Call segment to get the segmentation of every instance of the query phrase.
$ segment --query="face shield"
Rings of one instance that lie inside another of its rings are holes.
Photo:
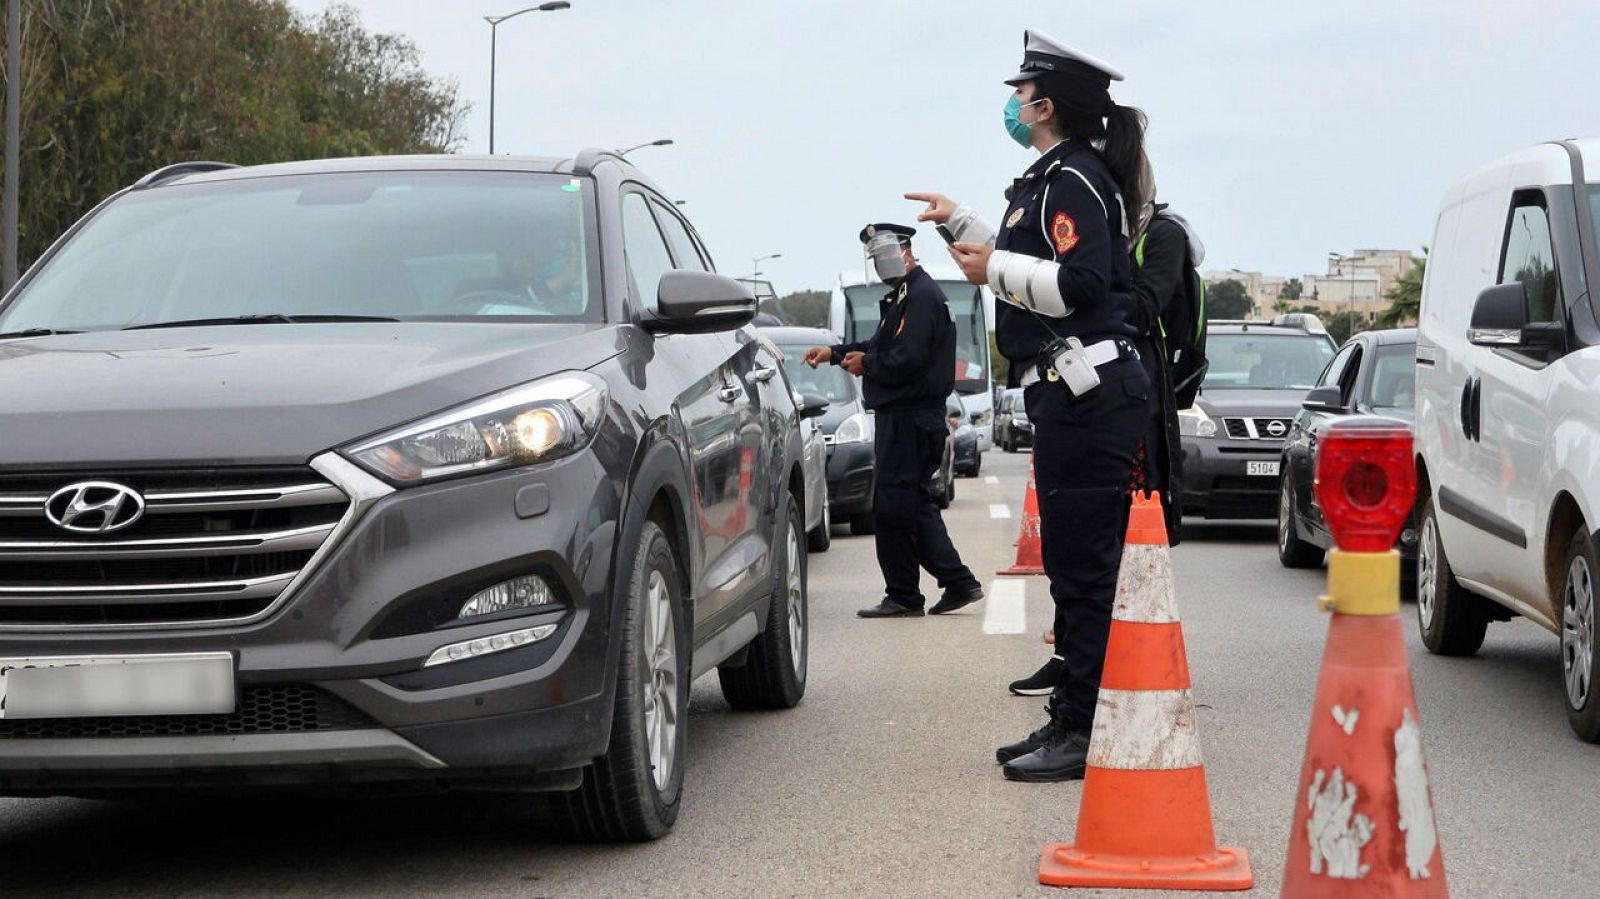
[[[864,250],[870,259],[879,278],[885,282],[904,277],[908,271],[904,258],[899,234],[888,231],[880,231],[867,240]]]

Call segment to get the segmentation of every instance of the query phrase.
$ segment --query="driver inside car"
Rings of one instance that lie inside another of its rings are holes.
[[[468,284],[456,294],[456,302],[473,308],[475,315],[580,315],[586,305],[580,257],[575,242],[562,240],[545,246],[523,244],[496,252],[500,274],[495,278]]]

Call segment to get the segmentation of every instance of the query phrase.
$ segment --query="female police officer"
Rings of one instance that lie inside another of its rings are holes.
[[[1122,549],[1127,487],[1148,414],[1152,386],[1132,344],[1128,213],[1142,208],[1143,114],[1110,100],[1109,84],[1123,77],[1105,64],[1029,30],[1021,72],[1006,82],[1015,88],[1004,114],[1012,138],[1042,154],[1005,193],[1009,206],[998,234],[971,210],[937,194],[907,194],[929,205],[919,219],[944,224],[956,239],[950,250],[972,283],[991,285],[997,296],[996,337],[1001,353],[1010,361],[1012,386],[1024,386],[1027,414],[1035,426],[1035,476],[1040,507],[1042,554],[1060,624],[1056,637],[1061,670],[1048,707],[1050,720],[1027,738],[996,751],[1007,779],[1040,782],[1081,778],[1085,767]]]

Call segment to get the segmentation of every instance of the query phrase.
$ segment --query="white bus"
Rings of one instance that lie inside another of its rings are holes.
[[[979,452],[987,452],[993,445],[993,420],[994,396],[990,357],[990,335],[993,326],[994,297],[988,288],[969,283],[953,269],[947,271],[929,268],[929,272],[944,291],[957,326],[955,388],[967,417],[977,432]],[[830,327],[845,343],[866,340],[875,332],[880,318],[878,305],[888,288],[878,279],[858,276],[841,276],[833,291],[830,312]]]

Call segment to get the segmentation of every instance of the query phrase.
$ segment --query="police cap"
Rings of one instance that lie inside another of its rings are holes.
[[[1111,82],[1124,80],[1122,73],[1099,59],[1067,47],[1049,36],[1031,29],[1024,32],[1025,53],[1020,72],[1004,82],[1014,87],[1041,76],[1054,73],[1089,81],[1103,87],[1108,87]]]
[[[864,227],[858,237],[864,245],[876,235],[882,232],[889,232],[898,235],[902,244],[909,244],[916,233],[914,228],[902,225],[890,223],[874,223]]]

